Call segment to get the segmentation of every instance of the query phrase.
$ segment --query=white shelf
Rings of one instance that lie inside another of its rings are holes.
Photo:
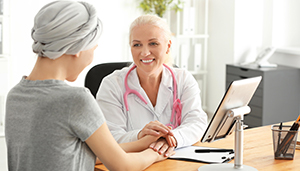
[[[296,55],[300,55],[300,47],[279,47],[281,48],[277,48],[276,51],[277,52],[291,54]]]
[[[0,15],[0,19],[2,19],[8,17],[8,15]]]
[[[5,54],[0,54],[0,59],[3,59],[8,60],[9,55],[4,53]]]
[[[201,70],[203,71],[188,71],[193,75],[202,75],[207,74],[207,71]]]
[[[209,39],[208,30],[208,6],[209,0],[197,1],[199,0],[186,0],[182,11],[176,13],[172,13],[168,18],[171,30],[174,34],[174,53],[176,65],[182,68],[186,68],[195,78],[198,83],[201,90],[202,107],[205,111],[206,105],[207,97],[206,99],[207,79],[207,55],[208,37]]]
[[[4,61],[4,62],[8,61],[7,57],[3,56],[5,55],[0,55],[0,61]]]
[[[179,34],[181,35],[177,35],[177,38],[208,38],[209,36],[210,35],[204,34],[190,35],[185,35]]]

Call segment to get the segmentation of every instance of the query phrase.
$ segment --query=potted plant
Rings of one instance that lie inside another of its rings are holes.
[[[146,13],[152,13],[156,14],[160,17],[164,17],[163,16],[167,9],[174,10],[177,11],[175,12],[182,10],[182,8],[183,2],[180,0],[146,0],[142,0],[139,5],[140,8]]]

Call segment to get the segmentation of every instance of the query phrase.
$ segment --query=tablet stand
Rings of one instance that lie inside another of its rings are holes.
[[[227,163],[219,164],[210,164],[202,166],[198,168],[198,171],[210,171],[214,170],[231,171],[256,171],[258,170],[250,166],[244,165],[243,164],[243,121],[244,115],[250,113],[250,108],[249,106],[246,106],[242,107],[228,110],[222,122],[226,122],[227,118],[234,118],[236,122],[235,123],[235,141],[234,152],[235,150],[234,159],[234,164]],[[222,129],[222,126],[217,129]]]

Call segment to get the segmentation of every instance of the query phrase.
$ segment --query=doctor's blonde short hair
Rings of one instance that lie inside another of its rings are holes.
[[[137,26],[149,24],[157,27],[161,29],[162,29],[165,39],[169,41],[170,39],[171,41],[172,33],[170,29],[168,24],[161,18],[156,15],[143,15],[137,18],[131,23],[129,33],[129,45],[131,41],[131,37],[133,29],[134,28]],[[169,54],[168,52],[166,61],[164,63],[172,67],[173,61],[171,57],[170,52]]]

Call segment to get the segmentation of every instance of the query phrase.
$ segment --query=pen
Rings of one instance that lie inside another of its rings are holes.
[[[286,135],[285,136],[282,141],[279,145],[279,147],[277,147],[277,152],[276,150],[275,156],[278,156],[282,154],[285,155],[290,146],[290,144],[291,144],[294,137],[296,133],[291,131],[298,131],[299,126],[300,114],[297,119],[293,124]]]
[[[222,152],[228,152],[232,153],[235,151],[232,149],[197,149],[196,148],[195,153],[207,153]]]
[[[277,149],[278,149],[280,144],[281,138],[282,125],[282,121],[279,126],[278,136]],[[279,155],[281,154],[276,153]]]

